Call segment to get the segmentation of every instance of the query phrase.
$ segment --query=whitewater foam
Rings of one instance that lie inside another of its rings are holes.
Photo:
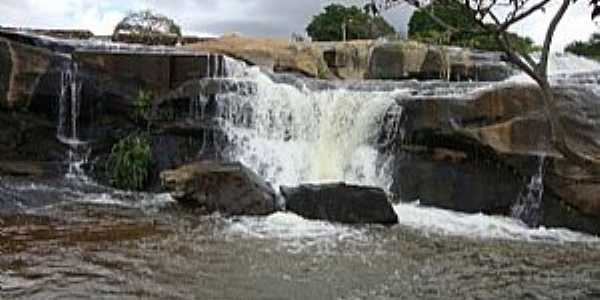
[[[441,209],[421,206],[416,202],[414,203],[406,203],[395,205],[394,208],[399,217],[400,224],[429,233],[487,239],[516,240],[553,242],[588,242],[599,243],[600,238],[564,229],[548,229],[544,227],[535,228],[531,228],[519,220],[507,217],[495,216],[490,216],[482,214],[467,214]]]
[[[389,159],[379,151],[377,145],[381,136],[386,113],[401,114],[401,109],[395,102],[396,97],[405,94],[406,90],[395,90],[391,92],[375,92],[353,91],[343,89],[316,91],[274,82],[256,68],[248,68],[241,79],[253,83],[253,90],[242,94],[227,94],[219,95],[218,102],[221,106],[221,126],[225,130],[232,145],[228,154],[232,160],[240,161],[258,173],[277,188],[282,185],[296,185],[302,183],[317,183],[341,181],[352,183],[377,186],[387,189],[391,181],[386,170]],[[393,128],[387,132],[397,132]],[[394,139],[392,135],[385,139]]]

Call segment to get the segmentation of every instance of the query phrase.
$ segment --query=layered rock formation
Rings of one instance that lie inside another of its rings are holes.
[[[517,85],[507,85],[479,92],[466,99],[430,98],[399,100],[405,109],[403,122],[406,138],[398,147],[394,191],[403,200],[419,200],[423,204],[470,212],[480,212],[511,215],[511,209],[521,194],[527,192],[527,184],[539,169],[540,156],[545,157],[543,178],[546,189],[542,203],[540,223],[549,226],[562,226],[590,232],[600,232],[600,221],[598,178],[562,156],[552,145],[549,126],[544,114],[544,108],[539,91],[535,86]],[[568,133],[569,146],[578,152],[593,153],[598,149],[600,133],[599,96],[590,90],[572,87],[564,87],[555,90],[562,113],[560,118]]]
[[[439,79],[462,80],[495,81],[502,80],[514,74],[514,70],[507,64],[503,62],[500,53],[483,52],[452,47],[435,46],[409,41],[384,42],[371,40],[342,42],[322,42],[310,43],[279,40],[250,38],[231,35],[200,42],[186,47],[194,49],[225,54],[274,71],[296,72],[315,78],[333,78],[354,80],[369,79]]]
[[[186,48],[216,53],[221,53],[244,61],[250,64],[260,66],[272,70],[280,72],[294,72],[306,75],[312,77],[325,77],[328,75],[327,66],[324,61],[320,52],[307,43],[290,43],[284,40],[251,38],[234,35],[227,35],[217,39],[208,40],[186,46]]]
[[[147,126],[146,121],[137,117],[141,92],[166,100],[176,98],[177,106],[185,106],[186,116],[172,115],[173,120],[186,118],[190,101],[199,93],[172,95],[172,91],[185,82],[224,75],[223,56],[204,53],[181,52],[175,49],[164,49],[160,53],[151,48],[139,49],[135,52],[125,46],[118,50],[108,49],[97,49],[95,45],[79,41],[64,41],[7,31],[0,31],[0,122],[3,126],[0,135],[0,174],[37,176],[58,174],[64,172],[68,146],[61,143],[57,137],[61,122],[72,128],[72,102],[76,101],[78,108],[76,118],[79,139],[88,143],[92,157],[91,162],[97,164],[92,175],[102,182],[108,182],[103,173],[104,164],[113,144],[120,138]],[[153,129],[151,137],[156,168],[152,172],[150,185],[157,189],[161,186],[157,175],[162,169],[171,168],[194,159],[207,140],[204,128],[193,130],[178,130],[178,123],[170,122],[167,127],[159,126]],[[169,159],[162,158],[159,152],[173,153]],[[144,109],[149,110],[152,103],[147,103]],[[60,115],[61,108],[65,116]]]

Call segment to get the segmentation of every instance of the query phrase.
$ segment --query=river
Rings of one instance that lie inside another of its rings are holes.
[[[400,224],[390,227],[372,225],[354,226],[307,220],[291,213],[281,212],[265,217],[242,217],[202,216],[192,208],[181,206],[165,194],[135,193],[120,191],[98,185],[81,173],[71,173],[63,178],[34,182],[23,179],[0,178],[0,284],[0,298],[7,299],[589,299],[600,298],[600,240],[596,237],[562,229],[530,228],[517,219],[479,214],[465,214],[420,206],[418,202],[395,204]],[[231,159],[241,161],[275,186],[314,182],[344,181],[389,189],[391,161],[385,152],[377,151],[377,147],[392,138],[377,134],[387,114],[401,115],[404,111],[392,100],[399,95],[464,93],[487,87],[490,83],[417,83],[413,82],[340,84],[334,88],[314,88],[315,83],[269,77],[258,70],[236,66],[242,73],[232,80],[251,80],[253,93],[221,96],[220,124],[232,143],[223,149]]]

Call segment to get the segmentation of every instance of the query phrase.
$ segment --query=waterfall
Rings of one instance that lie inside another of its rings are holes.
[[[245,89],[217,95],[220,125],[225,132],[230,144],[226,152],[230,159],[240,161],[271,182],[276,189],[282,185],[297,185],[303,183],[346,182],[355,184],[377,186],[387,190],[391,183],[390,172],[391,157],[379,149],[397,136],[392,133],[400,131],[392,128],[382,128],[391,118],[385,118],[391,114],[398,116],[403,110],[394,99],[405,91],[377,92],[353,91],[342,89],[316,91],[274,82],[257,68],[246,68],[243,73],[238,66],[226,68],[236,70],[233,80],[248,82]],[[397,122],[392,122],[391,126],[398,126]]]
[[[512,217],[519,219],[526,223],[528,225],[534,227],[539,225],[541,213],[544,190],[543,175],[544,177],[544,167],[545,157],[541,156],[539,159],[539,165],[536,173],[532,177],[526,189],[518,198],[516,203],[512,208]]]
[[[59,141],[68,146],[67,159],[68,168],[67,173],[67,177],[81,178],[85,177],[82,165],[86,163],[89,155],[89,149],[84,141],[80,141],[79,134],[78,121],[81,108],[81,90],[82,86],[78,76],[78,65],[71,62],[70,66],[64,69],[61,75],[61,82],[59,98],[59,117],[57,131],[57,137]]]

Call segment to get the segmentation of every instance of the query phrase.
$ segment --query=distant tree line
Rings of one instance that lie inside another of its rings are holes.
[[[332,4],[324,8],[324,11],[314,17],[306,29],[307,33],[311,37],[313,41],[338,41],[345,40],[374,39],[395,34],[394,28],[384,19],[380,16],[372,15],[356,6],[347,7],[342,5]]]
[[[409,24],[409,38],[427,43],[440,44],[481,49],[492,51],[502,51],[501,47],[497,42],[494,36],[484,32],[473,30],[479,27],[474,17],[474,12],[457,1],[436,1],[415,12],[411,18]],[[531,52],[539,49],[529,37],[522,37],[514,33],[508,32],[508,37],[513,45],[520,51]],[[448,29],[448,27],[459,29],[457,30]],[[491,23],[486,26],[494,26]],[[437,23],[433,18],[437,18]]]
[[[589,39],[588,41],[577,41],[570,44],[565,48],[565,51],[576,54],[581,56],[585,56],[593,59],[600,60],[600,33],[594,33]]]

